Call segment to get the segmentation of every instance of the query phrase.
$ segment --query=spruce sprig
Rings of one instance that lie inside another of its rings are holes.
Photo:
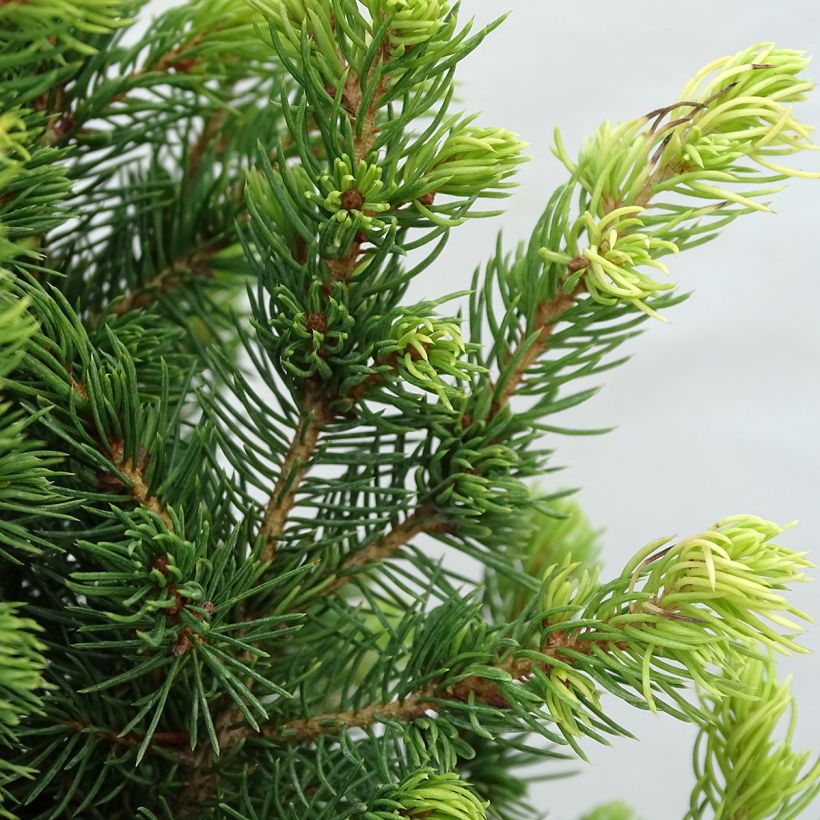
[[[434,266],[453,229],[488,214],[477,203],[508,196],[526,158],[520,138],[458,108],[454,70],[502,20],[480,30],[459,21],[460,5],[436,0],[190,0],[161,14],[143,35],[129,36],[144,4],[124,0],[0,3],[0,372],[0,749],[0,814],[28,817],[261,818],[519,818],[539,815],[527,800],[524,768],[584,757],[587,741],[630,733],[609,715],[606,694],[700,726],[691,814],[785,820],[806,809],[818,792],[818,768],[773,734],[792,697],[776,680],[770,652],[800,652],[801,613],[788,598],[811,564],[779,540],[787,529],[750,515],[728,517],[695,537],[653,541],[609,581],[601,581],[599,536],[564,489],[530,482],[551,471],[559,434],[574,433],[549,418],[594,396],[586,380],[620,364],[619,346],[683,299],[665,277],[667,256],[710,240],[734,219],[763,210],[785,178],[817,176],[782,164],[781,158],[812,146],[792,108],[810,92],[803,55],[763,44],[722,59],[698,72],[676,101],[619,126],[602,125],[575,160],[557,136],[556,153],[569,172],[525,242],[507,254],[501,246],[465,292],[408,303],[407,286]],[[428,547],[432,539],[477,561],[484,576],[479,587]],[[628,807],[611,803],[589,818],[631,818]],[[444,303],[466,296],[465,315]]]

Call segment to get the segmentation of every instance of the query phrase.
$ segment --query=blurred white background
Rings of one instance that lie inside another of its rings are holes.
[[[569,465],[559,482],[583,488],[579,500],[594,523],[606,527],[605,577],[616,572],[637,548],[662,535],[692,534],[727,514],[750,512],[781,522],[802,521],[783,541],[820,556],[820,183],[798,179],[775,200],[776,215],[753,215],[731,225],[720,240],[670,260],[673,278],[694,296],[670,313],[671,324],[650,323],[646,333],[629,345],[634,360],[610,374],[602,394],[572,413],[576,426],[618,426],[605,437],[553,440],[559,463]],[[461,96],[466,110],[483,112],[477,124],[502,126],[522,134],[535,160],[522,168],[518,192],[506,202],[507,214],[492,221],[476,221],[455,231],[444,257],[415,283],[410,300],[468,287],[471,272],[491,254],[497,230],[502,227],[509,246],[528,235],[552,190],[565,179],[565,171],[550,153],[554,125],[559,125],[571,154],[602,120],[625,120],[673,101],[694,70],[720,56],[764,40],[820,55],[820,5],[814,0],[696,0],[672,4],[642,0],[558,2],[531,0],[462,0],[462,15],[484,23],[510,8],[512,15],[460,68]],[[614,716],[641,740],[615,740],[612,749],[585,742],[592,765],[577,763],[578,776],[536,785],[535,800],[557,820],[571,820],[601,802],[624,798],[647,820],[674,820],[685,814],[691,782],[692,727],[606,701]],[[820,675],[820,629],[812,628],[804,640],[814,655],[783,660],[782,669],[796,673],[794,688],[802,707],[796,745],[820,747],[820,709],[813,698]],[[820,586],[799,588],[793,600],[820,619]],[[820,126],[820,93],[800,109],[799,119]],[[820,155],[797,160],[805,167],[820,168]],[[153,4],[158,10],[174,4],[165,0]],[[820,60],[810,73],[820,80]]]

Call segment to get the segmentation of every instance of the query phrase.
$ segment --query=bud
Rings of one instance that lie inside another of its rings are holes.
[[[644,225],[637,216],[645,210],[639,206],[616,208],[598,221],[589,210],[579,220],[578,226],[583,226],[589,246],[579,250],[575,239],[581,231],[576,228],[570,233],[574,240],[565,253],[542,248],[539,253],[548,262],[557,262],[568,267],[572,263],[577,270],[565,279],[565,290],[570,293],[581,279],[592,299],[602,304],[613,304],[622,300],[630,303],[649,315],[663,318],[644,301],[663,291],[675,288],[671,282],[659,282],[637,269],[641,267],[652,267],[668,275],[667,267],[655,258],[659,252],[678,252],[674,243],[654,237],[640,230]]]
[[[395,804],[399,812],[398,816],[420,820],[483,820],[486,816],[487,802],[482,802],[465,781],[453,772],[438,774],[428,770],[419,772],[407,778],[395,791],[391,796],[391,802]],[[387,817],[395,817],[394,813],[383,815]]]
[[[284,286],[277,287],[274,294],[276,310],[271,320],[277,347],[276,354],[286,370],[300,380],[316,376],[327,380],[333,375],[332,360],[344,352],[355,321],[348,310],[346,302],[347,292],[338,282],[331,286],[331,293],[325,295],[323,282],[313,280],[306,295],[298,296]]]
[[[378,28],[383,20],[389,20],[388,38],[394,56],[399,56],[412,47],[432,40],[445,28],[449,7],[446,0],[366,0],[366,4],[374,20],[374,28]]]
[[[449,412],[453,410],[451,399],[464,395],[458,388],[444,380],[441,376],[449,376],[458,381],[464,381],[479,368],[463,359],[467,351],[457,321],[427,315],[422,308],[418,314],[405,315],[396,321],[390,331],[388,344],[384,346],[379,358],[395,358],[395,369],[400,376],[421,389],[437,395]]]
[[[335,159],[332,173],[323,175],[318,182],[321,192],[307,195],[332,215],[332,219],[337,223],[336,244],[341,245],[344,234],[357,230],[380,232],[387,226],[376,215],[390,210],[389,191],[382,180],[382,169],[376,165],[370,165],[363,159],[355,165],[347,154]]]
[[[505,196],[504,190],[514,187],[515,183],[507,181],[516,172],[517,166],[527,160],[521,154],[526,145],[510,132],[502,129],[462,127],[452,131],[443,143],[425,176],[425,185],[422,193],[437,193],[465,197],[494,197]]]
[[[439,488],[435,499],[438,510],[455,509],[464,519],[473,517],[477,520],[486,515],[510,515],[531,500],[530,488],[515,475],[522,469],[522,457],[518,449],[496,442],[484,444],[480,441],[467,443],[453,451],[444,450],[435,456],[430,469],[430,478]]]

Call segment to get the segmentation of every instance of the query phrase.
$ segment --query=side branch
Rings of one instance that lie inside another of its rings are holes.
[[[310,741],[321,736],[336,735],[355,728],[363,729],[377,722],[388,720],[411,721],[442,708],[442,702],[465,703],[472,699],[500,709],[510,709],[511,705],[496,683],[478,675],[472,675],[447,688],[431,684],[400,700],[367,706],[361,709],[321,714],[263,728],[263,736],[284,743]],[[571,659],[562,652],[566,649],[586,654],[592,650],[595,641],[561,631],[551,634],[546,645],[538,651],[550,659],[562,654],[562,662],[571,663]],[[511,657],[497,664],[495,668],[508,673],[515,682],[524,682],[538,669],[548,673],[550,664],[529,658],[519,659]],[[230,738],[234,743],[255,733],[244,725],[239,732]]]
[[[378,721],[389,720],[412,721],[426,714],[434,706],[425,702],[434,695],[434,689],[430,687],[417,692],[404,700],[372,705],[362,709],[316,715],[310,718],[291,721],[281,726],[271,726],[263,728],[263,736],[286,742],[296,742],[310,740],[323,735],[335,735],[354,728],[364,729]]]
[[[275,556],[278,542],[284,531],[290,511],[295,504],[297,492],[306,473],[308,464],[317,444],[320,432],[329,419],[327,410],[320,401],[306,406],[282,465],[278,479],[267,503],[259,533],[266,541],[261,557],[264,562],[270,562]]]
[[[420,533],[433,530],[436,526],[433,520],[434,510],[430,507],[422,506],[376,541],[349,556],[342,564],[338,571],[338,577],[327,587],[321,591],[324,596],[331,596],[347,584],[357,569],[367,564],[381,562],[392,556],[403,546]]]
[[[285,458],[279,478],[267,504],[260,533],[265,540],[265,546],[261,557],[263,561],[271,561],[275,555],[278,541],[283,533],[289,513],[295,503],[296,493],[306,471],[306,466],[315,447],[321,430],[328,420],[328,411],[320,402],[307,407]],[[363,159],[371,149],[376,133],[376,118],[384,87],[380,82],[366,112],[359,112],[357,116],[364,117],[361,135],[355,139],[354,153],[357,161]],[[361,243],[354,242],[348,254],[340,260],[324,260],[333,278],[344,282],[350,277],[357,266]],[[361,105],[363,94],[361,78],[352,74],[348,79],[345,91],[345,103],[350,111]]]
[[[113,315],[121,316],[133,310],[148,306],[161,294],[166,294],[185,280],[190,272],[206,277],[209,273],[209,265],[215,255],[230,243],[223,239],[171,263],[142,285],[127,293],[109,309]]]
[[[125,478],[128,483],[131,497],[135,503],[149,510],[163,520],[169,530],[173,532],[173,523],[167,512],[157,497],[151,494],[143,476],[143,465],[136,464],[132,461],[125,461],[122,442],[116,442],[112,447],[110,458],[119,471]]]
[[[514,369],[508,378],[501,394],[496,401],[493,407],[494,414],[506,407],[519,388],[528,371],[533,365],[547,350],[549,339],[562,315],[566,313],[575,303],[578,297],[584,290],[583,285],[579,284],[571,294],[559,294],[555,298],[543,303],[538,307],[534,319],[534,328],[538,329],[538,336],[527,351],[516,364]],[[517,349],[521,347],[529,334],[525,334],[520,340]],[[516,354],[514,350],[511,359]]]
[[[149,510],[163,520],[169,531],[174,531],[173,522],[162,504],[156,496],[152,495],[144,478],[144,473],[146,457],[142,456],[138,463],[125,459],[123,441],[115,441],[110,443],[110,450],[108,454],[114,466],[125,479],[130,496],[136,504]],[[83,402],[88,402],[88,386],[83,382],[76,380],[69,369],[68,374],[72,390],[79,400]],[[122,482],[110,472],[106,472],[102,479],[112,489],[122,490]],[[103,451],[108,448],[98,444]]]

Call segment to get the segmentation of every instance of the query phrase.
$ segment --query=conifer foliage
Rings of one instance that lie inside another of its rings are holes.
[[[593,396],[577,382],[619,365],[618,348],[652,317],[663,319],[682,298],[666,276],[669,256],[712,239],[734,219],[764,210],[784,179],[806,175],[783,158],[812,146],[793,109],[810,90],[802,54],[762,43],[705,67],[669,104],[617,126],[603,125],[576,154],[556,135],[555,152],[568,171],[525,243],[496,255],[457,292],[412,305],[407,286],[434,266],[451,232],[508,193],[526,155],[518,137],[459,108],[454,95],[455,68],[499,23],[477,30],[446,0],[190,0],[140,28],[141,0],[0,0],[0,628],[0,816],[27,818],[419,818],[531,818],[526,772],[560,772],[591,743],[629,732],[606,713],[612,697],[700,726],[690,816],[738,820],[797,818],[820,790],[820,765],[777,733],[792,696],[776,678],[774,653],[800,652],[801,613],[789,601],[790,586],[806,579],[807,559],[789,548],[785,528],[750,515],[730,516],[690,538],[650,543],[611,579],[598,577],[598,534],[564,490],[531,481],[551,470],[563,430],[550,417]],[[480,581],[465,579],[439,560],[440,549],[461,551],[484,567]],[[587,818],[632,818],[626,805],[591,807]]]

